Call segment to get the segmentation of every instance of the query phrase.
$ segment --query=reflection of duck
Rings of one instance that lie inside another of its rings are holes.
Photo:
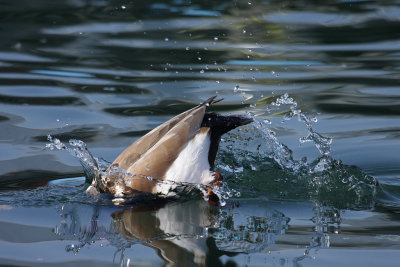
[[[162,194],[167,194],[173,186],[169,183],[156,182],[162,180],[177,183],[184,183],[210,185],[217,182],[221,179],[219,174],[213,171],[214,163],[221,135],[239,126],[249,124],[253,119],[239,116],[225,116],[214,113],[206,113],[206,107],[220,101],[212,97],[200,105],[180,114],[157,127],[135,142],[119,155],[107,171],[108,175],[102,177],[100,187],[103,191],[115,194],[131,194],[137,192],[144,192]],[[121,179],[121,173],[112,171],[116,169],[123,169],[132,176],[128,178],[124,177],[124,183],[117,182]],[[155,179],[143,179],[143,177],[150,177]]]
[[[209,263],[214,265],[223,266],[219,258],[222,254],[233,255],[233,253],[253,252],[263,250],[270,244],[275,242],[275,235],[280,235],[285,233],[289,219],[279,211],[267,209],[258,203],[247,203],[243,206],[230,208],[222,211],[202,200],[193,200],[185,202],[173,202],[161,204],[157,207],[149,206],[142,208],[134,208],[113,213],[114,225],[117,231],[123,235],[127,240],[145,240],[144,244],[157,250],[160,256],[172,266],[189,266],[195,264],[203,267]]]
[[[136,239],[151,241],[144,244],[156,249],[161,257],[172,266],[179,263],[180,266],[190,266],[194,261],[197,265],[204,266],[206,262],[206,256],[209,250],[206,238],[197,238],[205,236],[204,229],[213,225],[217,220],[218,211],[216,207],[209,205],[202,200],[179,203],[171,203],[165,204],[160,208],[152,210],[148,208],[144,209],[138,208],[116,212],[112,214],[117,231],[121,233],[127,240]]]

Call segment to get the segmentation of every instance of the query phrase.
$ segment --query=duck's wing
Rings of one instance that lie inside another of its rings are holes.
[[[202,113],[204,117],[205,107],[220,101],[221,100],[213,100],[217,97],[215,96],[210,98],[201,104],[176,116],[164,123],[160,125],[136,141],[123,151],[114,161],[111,166],[116,165],[120,168],[126,169],[126,170],[130,167],[140,158],[165,136],[168,132],[189,115],[200,114]]]
[[[163,179],[166,172],[182,150],[186,145],[196,134],[199,130],[206,110],[206,106],[215,103],[214,96],[200,105],[185,112],[180,114],[159,126],[138,140],[130,146],[118,156],[111,166],[116,165],[120,168],[124,169],[129,173],[140,177],[133,177],[129,186],[136,191],[147,192],[152,192],[157,182],[142,178],[145,176],[149,176],[155,179]]]

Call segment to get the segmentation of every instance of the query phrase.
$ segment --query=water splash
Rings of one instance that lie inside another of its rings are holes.
[[[93,180],[97,173],[105,171],[108,167],[109,163],[103,159],[95,158],[87,148],[85,143],[83,141],[74,139],[69,140],[69,147],[56,138],[54,138],[50,135],[48,135],[47,138],[50,143],[46,144],[46,148],[53,150],[55,149],[60,150],[65,150],[75,157],[79,160],[84,170],[86,176],[89,182]]]
[[[300,143],[313,142],[319,151],[325,158],[326,160],[330,161],[329,155],[331,150],[331,146],[333,139],[328,137],[323,136],[313,129],[312,122],[317,122],[316,117],[310,117],[299,109],[297,108],[298,103],[286,93],[279,97],[273,102],[271,104],[272,108],[268,107],[267,112],[272,112],[276,107],[280,107],[284,105],[288,105],[290,110],[283,116],[283,121],[287,121],[297,116],[299,122],[303,122],[305,124],[307,132],[307,136],[299,138]],[[255,120],[255,126],[261,133],[263,138],[267,143],[269,147],[269,156],[272,158],[283,168],[291,170],[296,173],[308,172],[309,166],[306,161],[306,159],[298,160],[294,160],[292,151],[285,145],[280,142],[276,136],[276,134],[271,128],[271,121],[267,119],[268,120]],[[254,114],[248,112],[248,115],[254,118]]]
[[[313,128],[313,123],[318,121],[316,117],[311,117],[299,109],[297,102],[286,93],[275,99],[267,109],[267,113],[283,114],[282,122],[296,118],[305,125],[306,136],[299,139],[300,143],[313,142],[320,153],[321,157],[309,163],[306,157],[295,159],[291,150],[284,144],[280,142],[274,130],[270,119],[258,119],[253,112],[247,112],[248,116],[254,119],[254,123],[246,128],[239,130],[240,134],[230,133],[230,139],[224,139],[218,157],[217,166],[233,187],[248,197],[255,197],[266,196],[281,199],[310,199],[319,201],[323,204],[351,208],[371,208],[374,204],[374,198],[377,188],[377,183],[374,178],[365,174],[359,169],[353,166],[348,166],[330,156],[332,138],[326,137],[317,132]],[[233,171],[240,167],[240,173]],[[338,195],[344,196],[338,199]]]
[[[272,121],[267,119],[259,120],[252,111],[246,114],[253,118],[254,122],[244,130],[240,130],[239,134],[228,133],[229,137],[223,139],[216,166],[224,174],[225,180],[219,186],[215,186],[162,180],[153,177],[128,173],[124,170],[92,155],[82,140],[69,140],[69,147],[56,138],[48,137],[50,143],[45,146],[50,149],[67,150],[80,161],[84,169],[87,182],[91,183],[87,191],[92,195],[96,196],[108,186],[112,184],[114,192],[114,204],[119,205],[131,201],[136,196],[124,193],[129,192],[132,179],[145,179],[161,184],[170,186],[171,190],[167,195],[160,195],[156,197],[176,197],[180,198],[193,197],[193,191],[200,191],[203,195],[204,200],[208,200],[208,192],[212,191],[219,199],[222,206],[226,204],[226,200],[234,197],[247,196],[257,197],[266,195],[274,198],[315,199],[327,204],[351,207],[372,206],[376,188],[376,180],[354,167],[347,166],[332,158],[330,154],[332,139],[322,135],[313,129],[313,123],[317,122],[317,118],[309,116],[298,108],[298,103],[286,93],[275,99],[267,109],[269,113],[276,111],[283,113],[282,121],[286,121],[296,118],[305,125],[307,134],[299,139],[300,143],[313,142],[320,153],[321,157],[309,163],[305,157],[298,160],[293,157],[293,152],[284,144],[280,142],[273,128]],[[343,198],[337,199],[338,192],[344,194]],[[288,106],[290,107],[283,111],[281,109]],[[256,146],[255,150],[249,149]]]

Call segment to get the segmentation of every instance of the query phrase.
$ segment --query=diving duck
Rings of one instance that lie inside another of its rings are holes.
[[[210,187],[219,185],[222,179],[221,175],[214,171],[214,164],[221,136],[234,128],[251,123],[254,119],[236,115],[223,115],[212,112],[206,112],[207,107],[223,100],[213,96],[201,104],[178,115],[160,125],[133,143],[118,156],[99,180],[98,186],[102,191],[116,195],[127,196],[139,193],[150,193],[164,196],[168,196],[177,184],[199,184],[208,187],[208,195],[213,196]],[[114,172],[121,169],[127,173]]]

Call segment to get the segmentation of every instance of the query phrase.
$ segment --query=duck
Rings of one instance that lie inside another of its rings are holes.
[[[191,184],[202,185],[206,188],[207,196],[215,198],[211,188],[221,185],[222,177],[220,173],[214,170],[217,152],[222,135],[240,126],[246,125],[252,122],[252,118],[240,115],[224,115],[213,112],[207,112],[207,108],[223,100],[213,96],[199,105],[180,114],[163,123],[134,142],[119,155],[97,181],[97,186],[101,191],[122,197],[143,193],[148,193],[160,196],[167,196],[175,194],[174,190],[178,184]]]

